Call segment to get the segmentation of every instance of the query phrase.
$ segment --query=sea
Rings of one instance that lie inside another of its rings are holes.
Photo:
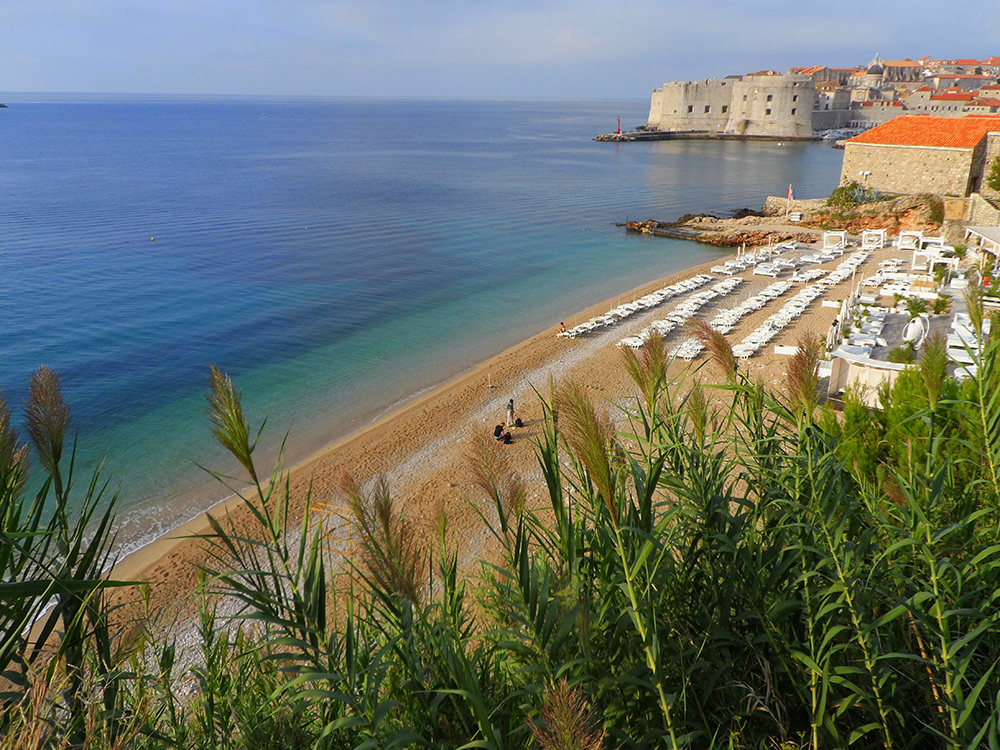
[[[0,97],[0,216],[0,388],[20,429],[29,376],[42,364],[59,372],[76,444],[75,495],[79,502],[95,469],[118,496],[118,539],[126,553],[184,522],[232,492],[211,474],[231,475],[233,487],[247,481],[211,437],[205,395],[211,363],[234,377],[252,427],[264,426],[256,456],[267,470],[283,444],[286,464],[298,461],[448,378],[601,300],[626,296],[629,289],[725,253],[694,243],[627,234],[617,223],[632,219],[673,220],[686,213],[759,208],[768,195],[827,196],[838,183],[843,154],[823,142],[668,141],[620,144],[593,142],[594,135],[645,122],[649,101],[319,99],[13,94]]]

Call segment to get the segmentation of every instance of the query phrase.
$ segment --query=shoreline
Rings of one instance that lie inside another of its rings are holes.
[[[508,398],[513,397],[526,427],[514,430],[514,444],[501,449],[509,451],[515,467],[529,487],[528,504],[537,508],[546,504],[531,438],[537,436],[542,415],[536,392],[547,396],[548,381],[577,381],[622,417],[621,405],[633,398],[635,390],[621,366],[615,343],[673,307],[670,302],[606,330],[573,340],[557,337],[555,325],[459,373],[396,406],[371,423],[331,443],[306,458],[284,468],[291,494],[290,524],[301,522],[307,494],[311,492],[311,502],[336,505],[341,478],[348,471],[363,488],[377,476],[384,476],[408,521],[430,540],[441,512],[447,517],[450,542],[459,553],[460,567],[468,574],[476,562],[489,555],[489,538],[478,512],[484,511],[481,494],[469,477],[465,455],[470,430],[489,431],[499,421]],[[249,515],[238,497],[232,496],[119,561],[112,573],[117,579],[151,582],[154,602],[170,603],[182,616],[195,589],[197,563],[206,560],[201,541],[189,537],[208,531],[208,514],[238,524]],[[564,318],[567,328],[602,313],[626,298],[632,299],[702,272],[734,254],[727,254],[630,289]],[[796,343],[804,332],[825,334],[837,311],[816,305],[787,333],[783,343]],[[767,352],[747,361],[747,367],[768,386],[783,387],[786,358]],[[762,311],[747,317],[728,338],[735,344],[769,313]],[[748,276],[746,294],[773,281],[766,277]],[[135,599],[118,589],[112,596],[123,604]],[[677,360],[670,367],[673,377],[688,364]],[[834,287],[831,297],[851,291],[845,287]],[[711,363],[700,377],[713,377]]]
[[[346,464],[360,453],[365,459],[361,464],[378,470],[371,474],[356,474],[361,481],[394,468],[385,460],[376,460],[370,455],[373,451],[390,455],[414,452],[418,446],[409,434],[397,439],[396,432],[410,420],[417,420],[421,412],[432,411],[449,401],[477,402],[479,409],[492,398],[497,398],[518,379],[515,369],[536,369],[572,343],[556,337],[556,321],[551,327],[410,396],[385,408],[371,422],[322,446],[283,470],[299,488],[324,463]],[[218,518],[238,517],[245,510],[237,493],[231,493],[197,515],[124,555],[113,567],[112,574],[118,579],[163,584],[177,576],[178,571],[166,569],[184,563],[180,557],[202,557],[194,552],[199,540],[190,538],[209,531],[208,515]],[[684,269],[621,292],[565,317],[568,326],[604,311],[626,298],[637,298],[674,280],[700,273],[734,254],[722,253],[719,257]],[[301,520],[301,498],[294,505],[296,520]],[[516,368],[504,362],[517,359],[524,367]],[[492,381],[492,391],[486,388],[487,381]],[[389,447],[389,451],[380,451],[377,447]]]

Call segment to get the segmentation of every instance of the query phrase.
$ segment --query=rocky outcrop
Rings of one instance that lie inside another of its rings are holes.
[[[627,231],[677,239],[686,239],[721,247],[757,246],[792,240],[802,242],[814,242],[819,234],[818,230],[799,228],[794,225],[776,225],[766,217],[752,216],[739,219],[722,219],[709,215],[683,216],[676,222],[668,223],[651,220],[639,222],[628,222],[624,225]]]
[[[825,230],[844,230],[853,235],[860,235],[864,229],[888,229],[893,236],[903,230],[922,230],[931,235],[940,231],[943,214],[943,205],[940,198],[928,194],[863,204],[852,207],[832,207],[823,199],[789,201],[783,197],[769,196],[759,214],[745,209],[736,212],[732,218],[722,218],[709,214],[686,215],[673,222],[650,220],[623,224],[627,231],[679,239],[687,239],[722,247],[758,246],[790,241],[809,243],[818,241]],[[793,215],[798,215],[799,221],[791,222]]]
[[[806,214],[801,222],[805,225],[825,229],[845,230],[852,234],[859,234],[866,229],[887,229],[890,235],[897,235],[901,231],[911,231],[920,230],[933,235],[940,231],[943,218],[943,202],[939,197],[931,195],[911,195],[889,200],[866,203],[851,207],[822,206]]]

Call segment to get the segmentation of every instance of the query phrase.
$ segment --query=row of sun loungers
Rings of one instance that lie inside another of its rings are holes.
[[[854,253],[824,278],[805,288],[785,303],[781,309],[766,320],[740,343],[733,347],[733,354],[742,359],[752,356],[768,343],[790,323],[801,315],[813,301],[824,294],[831,287],[844,281],[855,271],[858,266],[870,257],[871,251],[863,250]]]
[[[654,333],[664,336],[683,325],[700,310],[703,306],[716,297],[728,295],[745,280],[741,277],[735,277],[721,281],[708,290],[696,293],[686,300],[680,303],[669,313],[665,319],[654,321],[638,335],[624,338],[617,343],[619,347],[641,348]]]
[[[753,255],[745,255],[729,260],[722,264],[714,266],[710,269],[713,273],[720,273],[726,275],[733,275],[753,267],[758,267],[776,262],[767,260],[788,251],[798,249],[797,243],[789,241],[756,251]],[[793,262],[782,259],[784,263],[780,267],[791,268],[796,267]],[[754,274],[763,275],[767,274],[759,274],[755,268]]]
[[[858,250],[823,278],[804,288],[761,326],[734,348],[734,354],[744,358],[751,356],[806,310],[809,304],[829,289],[850,277],[871,254],[871,250]],[[709,290],[695,294],[680,304],[663,320],[654,321],[638,335],[624,338],[617,343],[619,347],[641,348],[653,333],[667,335],[685,323],[703,306],[718,295],[730,293],[744,279],[737,277],[722,281]],[[740,319],[787,292],[792,286],[792,280],[782,280],[774,283],[736,307],[721,311],[710,321],[711,326],[723,333],[729,333]],[[674,356],[689,360],[698,356],[704,348],[699,338],[690,337],[679,344],[673,351]],[[797,281],[815,277],[815,272],[805,272]]]
[[[631,303],[624,304],[610,310],[603,315],[600,315],[557,335],[573,339],[580,335],[605,327],[613,325],[630,316],[640,311],[652,308],[674,297],[699,289],[713,280],[712,276],[705,274],[700,274],[651,293]]]
[[[790,282],[797,283],[808,283],[826,275],[827,272],[821,269],[813,268],[814,269],[797,270],[789,279]]]
[[[770,301],[782,295],[790,289],[792,285],[789,281],[779,281],[770,285],[756,295],[752,296],[735,307],[719,311],[709,324],[713,328],[724,334],[729,333],[742,318],[751,313],[760,309]]]

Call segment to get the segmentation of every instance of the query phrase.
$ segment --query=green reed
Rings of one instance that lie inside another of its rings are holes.
[[[702,329],[722,382],[708,387],[697,368],[668,383],[666,351],[659,340],[623,361],[637,388],[634,403],[612,407],[572,383],[552,386],[534,445],[546,501],[532,508],[526,481],[490,440],[473,437],[469,449],[469,503],[492,533],[497,553],[473,576],[463,577],[442,516],[431,538],[419,534],[384,478],[344,479],[335,503],[347,509],[342,520],[316,514],[311,492],[296,524],[288,477],[280,463],[268,475],[253,464],[255,440],[234,384],[213,367],[209,390],[210,421],[217,439],[238,458],[251,483],[240,496],[249,520],[211,519],[194,648],[181,661],[177,644],[152,617],[116,631],[104,596],[112,514],[98,509],[106,489],[95,477],[84,492],[82,518],[71,522],[72,460],[61,456],[67,418],[52,375],[43,372],[34,387],[30,435],[48,479],[37,498],[23,498],[25,452],[0,408],[0,498],[3,514],[0,591],[3,747],[357,748],[650,747],[970,748],[999,746],[1000,661],[1000,376],[997,337],[984,339],[977,377],[961,386],[943,375],[941,344],[932,342],[928,361],[882,392],[884,411],[871,412],[853,395],[839,418],[818,403],[817,342],[804,340],[788,371],[788,397],[772,394],[738,366],[724,338]],[[329,531],[344,523],[352,529],[349,556]],[[27,631],[35,621],[48,650]]]

